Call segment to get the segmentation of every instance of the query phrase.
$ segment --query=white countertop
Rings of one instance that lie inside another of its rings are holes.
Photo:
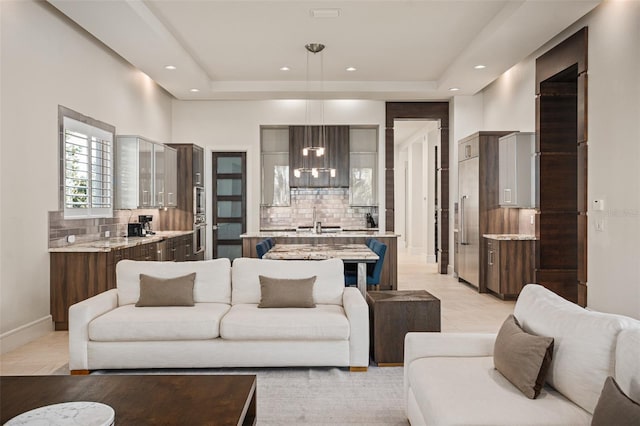
[[[536,235],[522,234],[483,234],[483,237],[490,239],[497,240],[537,240]]]
[[[49,248],[48,252],[107,252],[114,250],[132,247],[140,245],[163,241],[165,239],[177,237],[194,233],[191,231],[156,231],[155,235],[148,235],[144,237],[121,237],[105,239],[69,245],[64,247],[54,248]]]

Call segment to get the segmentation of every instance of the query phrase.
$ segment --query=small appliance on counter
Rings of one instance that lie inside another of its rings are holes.
[[[377,226],[377,225],[371,213],[366,213],[365,217],[366,223],[367,228],[376,228]]]
[[[128,223],[127,230],[127,236],[130,237],[140,237],[144,236],[143,231],[143,227],[142,223]]]
[[[142,226],[144,231],[143,235],[153,235],[156,233],[152,230],[151,225],[151,223],[153,219],[153,215],[139,215],[138,217],[139,221]]]

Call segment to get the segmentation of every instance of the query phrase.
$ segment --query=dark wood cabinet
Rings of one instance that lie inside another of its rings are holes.
[[[485,243],[487,256],[486,275],[486,288],[501,298],[516,298],[519,294],[522,288],[528,283],[532,283],[534,279],[534,267],[535,241],[531,240],[498,240],[485,238]]]
[[[314,188],[337,187],[349,187],[349,126],[289,126],[289,159],[290,187]],[[300,177],[295,176],[294,170],[299,169],[310,170],[314,168],[325,169],[318,173],[318,177],[313,177],[310,172],[302,172]],[[315,151],[309,151],[307,155],[303,155],[303,149],[311,147],[321,147],[325,149],[324,155],[318,157]],[[336,175],[332,178],[328,169],[336,169]]]
[[[56,330],[68,330],[68,309],[72,305],[110,289],[116,288],[116,266],[119,261],[125,259],[147,261],[181,261],[202,260],[192,253],[192,233],[160,241],[102,252],[50,252],[50,308]]]
[[[194,216],[194,186],[204,186],[204,149],[194,144],[168,144],[168,146],[177,150],[177,161],[178,165],[177,182],[177,190],[176,209],[159,210],[159,229],[168,230],[193,230],[195,221]]]

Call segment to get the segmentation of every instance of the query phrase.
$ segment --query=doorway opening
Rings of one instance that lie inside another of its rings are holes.
[[[449,165],[449,102],[386,102],[385,160],[385,231],[390,232],[395,232],[396,210],[398,206],[395,198],[396,164],[395,157],[394,128],[396,121],[409,120],[427,120],[437,122],[440,144],[439,148],[434,155],[434,162],[436,171],[435,212],[437,226],[434,229],[434,237],[437,245],[436,258],[439,274],[447,274],[449,269]],[[397,178],[402,180],[404,175],[400,173]]]
[[[437,235],[438,225],[437,204],[437,158],[440,141],[439,121],[433,120],[400,120],[394,120],[394,168],[396,175],[394,193],[396,194],[395,223],[396,232],[400,235],[398,244],[407,249],[408,253],[421,256],[428,263],[437,263],[438,241]]]

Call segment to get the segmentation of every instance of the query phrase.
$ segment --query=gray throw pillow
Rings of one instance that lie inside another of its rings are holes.
[[[607,377],[602,391],[593,413],[591,426],[608,426],[612,425],[621,426],[636,426],[640,424],[640,404],[629,398],[619,387],[612,377]]]
[[[525,395],[529,398],[534,399],[538,396],[543,386],[552,358],[554,342],[554,338],[533,335],[522,330],[515,317],[511,314],[503,324],[497,336],[494,347],[494,364],[496,369]]]
[[[140,274],[140,296],[135,306],[140,307],[177,306],[194,306],[194,301],[193,292],[196,273],[192,273],[187,275],[168,279],[149,276],[144,274]]]
[[[267,277],[259,275],[261,290],[261,299],[258,308],[315,308],[316,306],[313,297],[313,287],[316,280],[316,276],[300,279],[288,279]]]

